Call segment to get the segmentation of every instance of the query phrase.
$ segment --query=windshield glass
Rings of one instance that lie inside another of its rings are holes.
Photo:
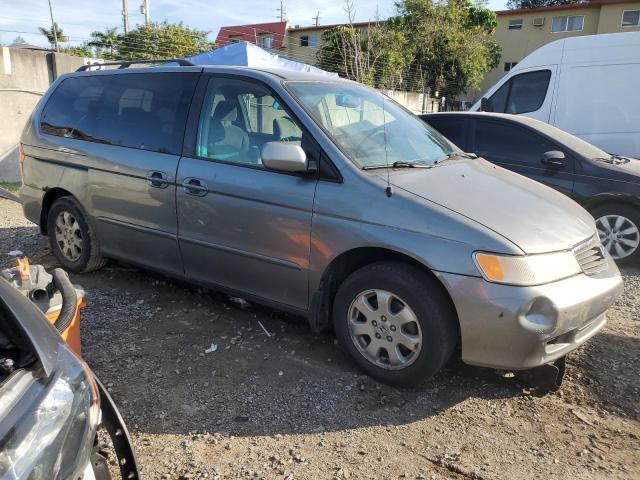
[[[445,138],[419,119],[380,93],[361,85],[333,82],[287,82],[287,87],[311,115],[324,129],[347,155],[362,168],[391,165],[395,162],[404,162],[431,165],[444,158],[455,150]]]

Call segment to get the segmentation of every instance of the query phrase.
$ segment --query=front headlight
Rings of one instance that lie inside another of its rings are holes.
[[[100,414],[99,398],[97,388],[90,371],[84,362],[78,358],[65,345],[59,349],[57,368],[42,393],[34,408],[26,412],[22,418],[16,420],[15,426],[5,439],[0,454],[0,478],[15,480],[19,479],[40,480],[75,478],[81,478],[92,449]]]
[[[564,251],[555,253],[520,256],[499,255],[477,251],[474,255],[475,263],[485,279],[491,282],[521,286],[539,285],[563,279],[572,276],[581,272],[581,268],[572,251]]]

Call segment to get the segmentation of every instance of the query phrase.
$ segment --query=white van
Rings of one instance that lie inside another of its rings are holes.
[[[552,42],[532,52],[489,90],[482,99],[472,107],[471,112],[481,110],[525,115],[546,122],[581,138],[613,154],[640,158],[640,32],[621,33],[572,37]]]

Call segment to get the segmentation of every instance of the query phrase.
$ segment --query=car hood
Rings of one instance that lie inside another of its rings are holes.
[[[598,168],[599,174],[604,176],[609,179],[625,181],[633,183],[640,183],[640,160],[631,158],[625,163],[620,163],[618,164],[596,159],[592,160],[592,164]]]
[[[583,208],[566,196],[546,186],[481,159],[469,160],[449,160],[433,168],[394,170],[389,181],[396,187],[435,203],[477,222],[501,235],[516,245],[525,253],[530,254],[566,250],[596,234],[594,220]]]

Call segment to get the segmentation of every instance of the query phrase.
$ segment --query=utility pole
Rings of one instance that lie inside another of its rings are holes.
[[[280,22],[284,22],[287,20],[286,15],[286,4],[285,6],[283,0],[281,0],[280,3],[280,8],[278,8],[275,10],[279,12],[279,14]]]
[[[59,52],[57,36],[57,30],[53,15],[51,0],[48,0],[49,7],[51,20],[52,28],[52,32],[54,40],[54,47],[56,52]]]
[[[122,9],[122,13],[123,23],[124,32],[126,35],[129,31],[128,12],[128,0],[122,0],[122,5],[123,5]]]
[[[312,18],[314,21],[315,26],[319,26],[319,21],[321,17],[320,16],[320,12],[318,11],[315,17],[312,17]]]
[[[143,0],[143,2],[140,8],[141,13],[143,13],[145,17],[145,24],[148,25],[150,24],[150,15],[149,4],[149,0]]]

